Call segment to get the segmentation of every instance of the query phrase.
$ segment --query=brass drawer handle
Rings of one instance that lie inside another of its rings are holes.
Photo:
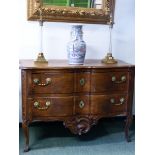
[[[110,101],[113,105],[115,103],[115,99],[113,98],[111,98]]]
[[[82,101],[80,101],[79,106],[81,109],[85,106],[85,103]]]
[[[114,105],[118,106],[123,104],[125,100],[126,99],[122,97],[121,99],[120,97],[120,103],[115,103],[115,99],[113,98],[110,99],[110,103],[112,103]]]
[[[83,78],[81,79],[80,80],[80,84],[82,87],[85,83],[85,79]]]
[[[40,110],[45,110],[49,108],[51,104],[50,100],[49,102],[48,100],[45,104],[45,107],[40,107],[40,103],[36,101],[35,103],[34,101],[34,107]]]
[[[39,86],[46,86],[50,84],[51,82],[51,78],[46,78],[46,83],[40,83],[40,82],[38,78],[34,78],[36,79],[33,79],[34,84],[35,84]]]
[[[115,76],[112,76],[111,80],[113,81],[111,82],[118,83],[122,83],[126,81],[126,76],[121,76],[121,80],[119,81],[117,81]]]

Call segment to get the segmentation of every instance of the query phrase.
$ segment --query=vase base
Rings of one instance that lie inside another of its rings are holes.
[[[69,63],[69,65],[83,65],[85,63]]]

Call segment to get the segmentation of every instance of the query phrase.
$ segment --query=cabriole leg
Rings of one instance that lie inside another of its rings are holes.
[[[131,140],[129,136],[129,129],[132,123],[132,116],[127,116],[125,128],[125,137],[127,142],[131,142]]]
[[[24,152],[28,152],[29,150],[29,133],[28,122],[24,121],[22,124],[22,126],[25,138],[25,143]]]

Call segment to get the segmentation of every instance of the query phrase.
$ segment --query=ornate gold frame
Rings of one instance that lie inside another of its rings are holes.
[[[85,23],[104,24],[110,24],[112,21],[113,23],[113,16],[110,15],[113,15],[114,9],[115,0],[103,0],[103,8],[101,9],[85,8],[71,7],[55,6],[49,5],[51,6],[42,5],[41,0],[28,0],[28,4],[27,2],[28,8],[27,14],[28,12],[28,20],[34,21],[40,19],[40,10],[42,13],[42,17],[43,21],[62,22],[68,22]]]

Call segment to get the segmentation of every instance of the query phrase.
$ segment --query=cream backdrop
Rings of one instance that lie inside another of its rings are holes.
[[[135,23],[134,19],[135,13],[134,14],[135,8],[135,0],[116,0],[115,20],[115,24],[113,30],[112,40],[113,48],[113,55],[116,59],[120,59],[129,63],[135,64],[135,42],[134,29]],[[20,12],[19,19],[20,25],[21,26],[17,27],[19,34],[19,46],[20,50],[19,55],[19,59],[35,59],[39,50],[40,45],[39,36],[39,31],[40,31],[38,22],[27,21],[27,0],[18,0],[20,5]],[[66,45],[70,38],[71,23],[49,23],[45,22],[43,30],[43,49],[46,59],[67,59]],[[87,44],[87,48],[86,59],[102,59],[106,54],[108,50],[109,42],[109,27],[105,25],[83,24],[84,40]],[[21,117],[21,85],[20,83],[19,92],[20,97],[19,106],[19,121],[21,122],[22,118]],[[20,80],[20,74],[19,77]],[[133,111],[134,114],[134,108]]]

